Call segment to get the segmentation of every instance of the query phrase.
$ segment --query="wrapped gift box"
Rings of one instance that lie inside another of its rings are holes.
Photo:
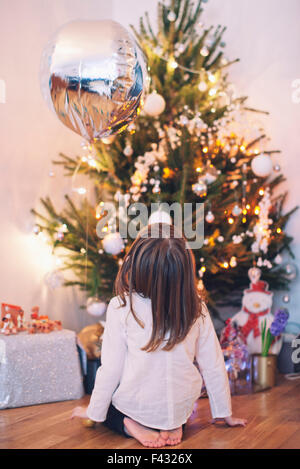
[[[8,336],[0,335],[0,409],[16,407],[67,400],[78,399],[84,395],[83,380],[78,352],[77,352],[75,332],[68,330],[62,330],[43,334],[29,334],[25,332]]]

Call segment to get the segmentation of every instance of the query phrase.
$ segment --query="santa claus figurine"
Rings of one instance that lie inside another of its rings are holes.
[[[261,333],[263,321],[266,321],[266,331],[270,326],[274,319],[273,315],[271,312],[273,293],[268,290],[269,286],[267,282],[260,280],[261,270],[255,267],[249,270],[249,276],[251,283],[250,288],[245,290],[244,293],[242,303],[242,310],[232,317],[232,322],[236,323],[240,328],[246,340],[247,347],[250,354],[260,354],[262,351],[262,342]],[[270,348],[269,353],[272,354],[279,354],[282,344],[282,340],[280,339],[274,342]]]

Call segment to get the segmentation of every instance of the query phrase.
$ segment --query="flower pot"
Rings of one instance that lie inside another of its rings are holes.
[[[255,353],[252,357],[252,376],[253,388],[254,392],[262,391],[268,389],[272,387],[276,384],[277,364],[277,355],[271,354],[264,356]]]

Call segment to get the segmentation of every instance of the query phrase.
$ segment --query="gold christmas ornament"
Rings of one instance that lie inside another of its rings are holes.
[[[86,427],[90,428],[95,426],[96,424],[96,422],[90,419],[84,419],[82,420],[82,424],[85,428]]]
[[[99,358],[101,354],[102,336],[104,331],[104,327],[99,323],[98,323],[87,326],[81,330],[77,336],[78,344],[85,350],[88,359],[95,359]]]

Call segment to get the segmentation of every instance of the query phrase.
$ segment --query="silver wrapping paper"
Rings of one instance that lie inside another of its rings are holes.
[[[0,335],[0,409],[25,406],[81,398],[84,393],[80,361],[76,346],[76,333],[67,329],[60,331],[54,331],[47,334],[32,334],[22,333],[8,336]]]

